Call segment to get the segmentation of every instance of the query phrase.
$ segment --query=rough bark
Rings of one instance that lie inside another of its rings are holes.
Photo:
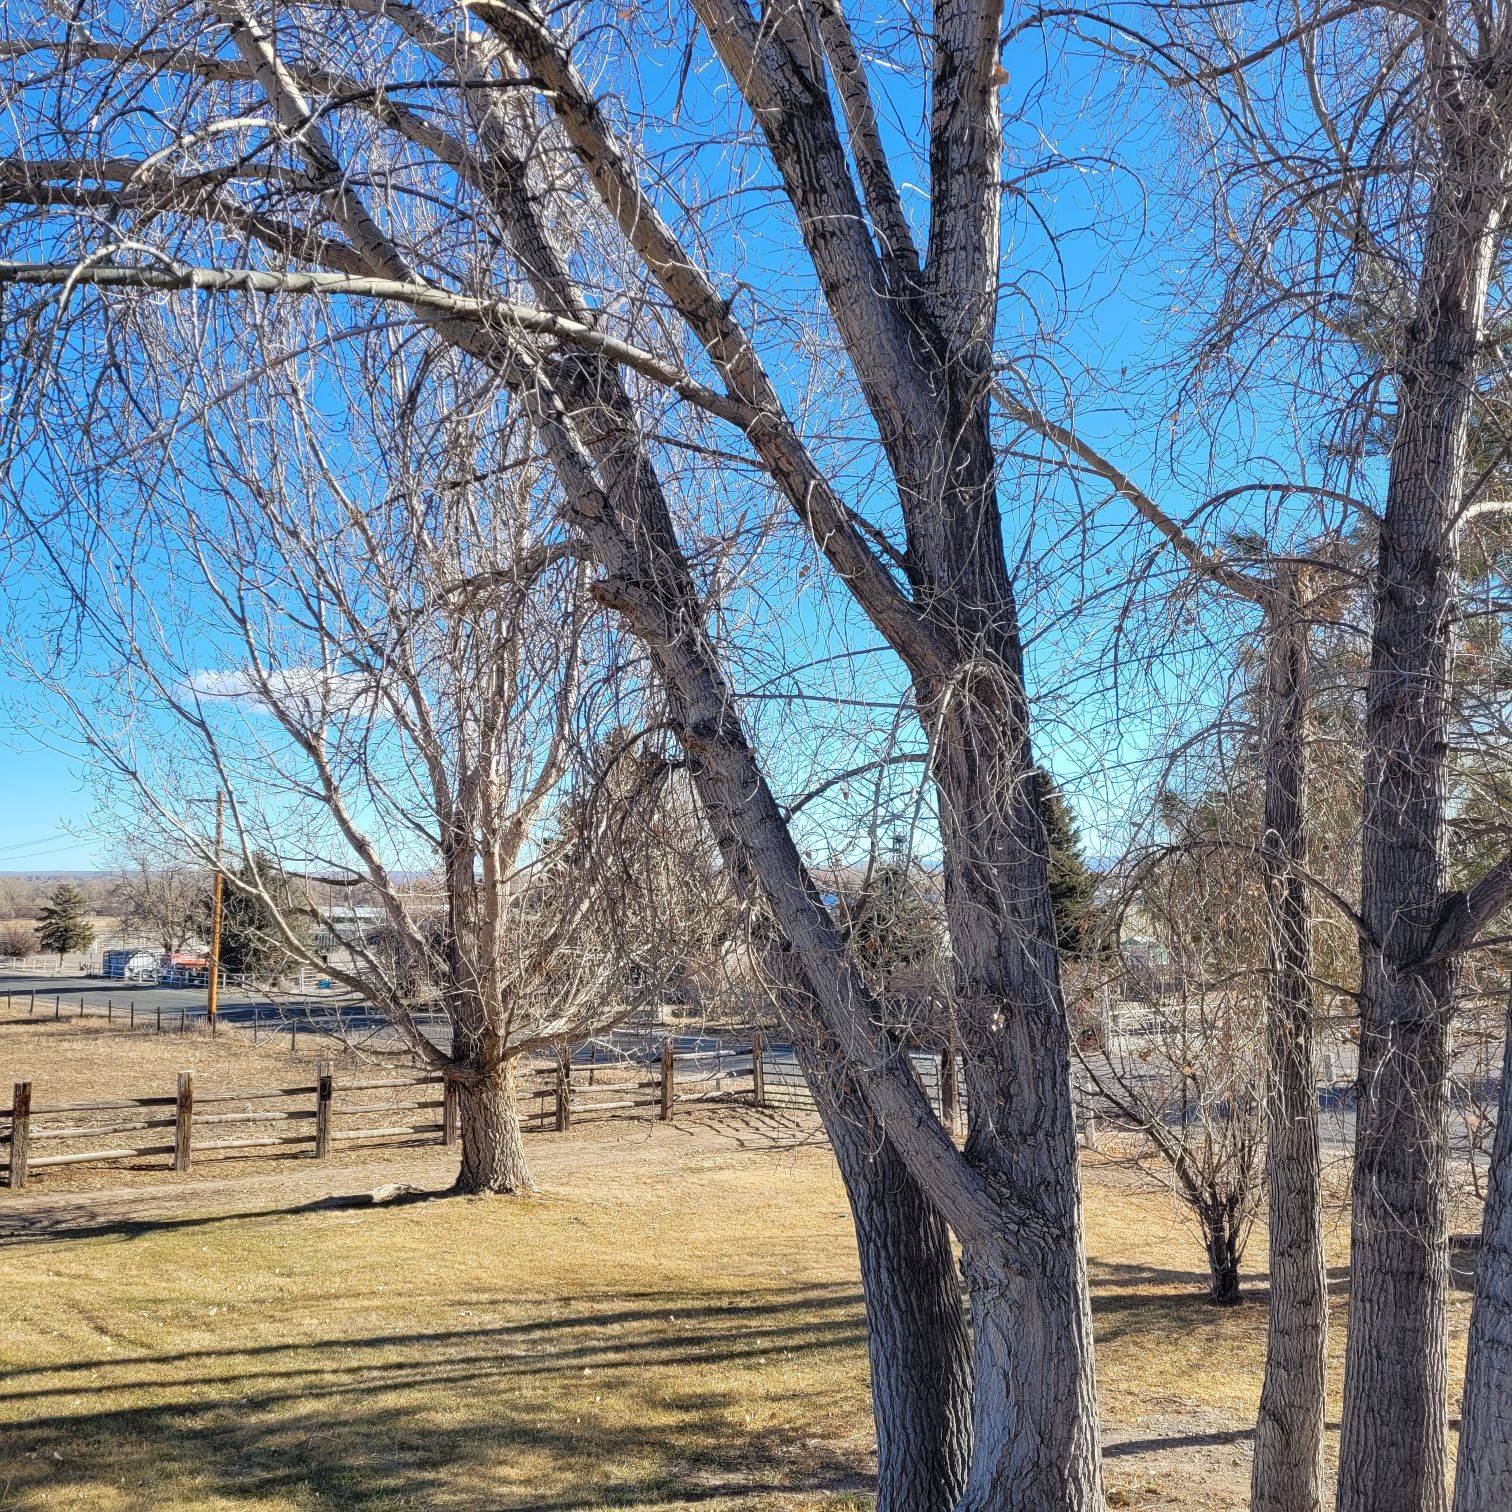
[[[1469,1334],[1453,1507],[1455,1512],[1502,1512],[1512,1505],[1512,1007],[1510,1003],[1498,1104],[1498,1115]]]
[[[585,467],[578,520],[607,574],[601,590],[653,649],[699,791],[727,853],[746,857],[828,1025],[857,1067],[859,1085],[915,1176],[941,1206],[962,1244],[978,1341],[973,1463],[963,1506],[1099,1507],[1103,1502],[1065,1015],[1049,900],[1044,835],[1033,793],[1017,609],[1004,553],[989,412],[998,278],[1001,138],[996,79],[1001,7],[990,0],[944,0],[937,6],[931,108],[932,231],[922,281],[874,246],[829,97],[822,45],[800,6],[772,5],[758,18],[742,0],[697,0],[695,10],[759,124],[892,469],[907,534],[908,600],[845,517],[826,523],[832,492],[790,430],[750,340],[643,193],[584,82],[536,9],[522,0],[500,0],[482,11],[541,81],[604,203],[737,396],[761,414],[747,431],[758,454],[860,603],[908,667],[930,739],[943,824],[947,910],[977,1111],[963,1163],[906,1079],[889,1072],[885,1049],[857,1027],[872,1014],[730,708],[730,691],[703,635],[669,519],[648,492],[632,518],[613,521],[622,499],[606,466],[607,500]],[[846,95],[860,120],[859,81],[842,61]],[[868,193],[875,199],[879,162],[868,156]]]
[[[516,1063],[512,1057],[499,1063],[474,1063],[457,1078],[461,1157],[460,1169],[453,1189],[457,1194],[516,1194],[533,1189],[523,1142],[516,1087]]]
[[[1428,958],[1446,881],[1445,770],[1457,562],[1455,521],[1465,487],[1469,417],[1494,240],[1506,187],[1505,123],[1460,119],[1446,143],[1437,189],[1427,209],[1427,239],[1415,311],[1404,334],[1398,413],[1374,584],[1375,618],[1368,693],[1361,908],[1364,930],[1356,1158],[1352,1196],[1351,1294],[1338,1498],[1339,1512],[1434,1512],[1446,1505],[1447,1381],[1447,1024],[1454,984],[1452,960]]]
[[[1014,1233],[1034,1259],[1015,1262],[1003,1242],[1002,1215],[980,1237],[962,1232],[962,1251],[975,1345],[975,1393],[971,1475],[960,1507],[1090,1507],[1103,1503],[1090,1306],[1083,1243],[1075,1113],[1070,1094],[1070,1044],[1051,914],[1042,817],[1034,793],[1012,587],[979,496],[973,509],[954,511],[963,533],[977,537],[977,550],[954,533],[940,556],[956,563],[957,582],[985,576],[977,603],[996,603],[993,614],[961,612],[954,629],[965,632],[956,687],[924,690],[945,844],[945,894],[963,1039],[971,1045],[968,1064],[971,1121],[965,1152],[993,1189],[1008,1192],[1034,1216]]]
[[[1078,1344],[1091,1336],[1079,1292],[1084,1295],[1085,1269],[1080,1256],[1069,1252],[1060,1237],[1052,1234],[1039,1249],[1030,1272],[1005,1249],[984,1241],[963,1246],[962,1261],[970,1303],[974,1348],[973,1457],[967,1486],[957,1512],[1006,1512],[1010,1509],[1079,1509],[1103,1505],[1095,1396]],[[1048,1424],[1041,1402],[1059,1403],[1064,1414],[1060,1423]]]
[[[1266,1112],[1270,1291],[1266,1359],[1252,1470],[1252,1506],[1256,1512],[1317,1512],[1322,1498],[1326,1344],[1328,1315],[1321,1193],[1321,1160],[1315,1072],[1310,916],[1305,881],[1307,850],[1305,815],[1308,636],[1296,574],[1283,572],[1267,607],[1263,863],[1270,927],[1270,965],[1266,987],[1266,1029],[1269,1065]]]
[[[878,1445],[877,1512],[950,1512],[965,1482],[971,1434],[971,1347],[949,1232],[856,1088],[838,1071],[839,1059],[800,1047],[800,1054],[840,1168],[853,1214],[867,1318],[871,1390]]]

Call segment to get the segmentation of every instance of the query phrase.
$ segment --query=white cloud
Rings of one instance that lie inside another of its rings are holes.
[[[296,706],[304,712],[348,712],[375,693],[369,678],[362,674],[296,666],[269,670],[260,678],[249,669],[203,670],[190,674],[187,686],[202,699],[244,702],[267,707],[273,705]]]

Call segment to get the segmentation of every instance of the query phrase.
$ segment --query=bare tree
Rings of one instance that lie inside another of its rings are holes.
[[[1195,1217],[1208,1260],[1210,1300],[1231,1304],[1241,1297],[1241,1259],[1260,1201],[1267,1104],[1266,1017],[1259,1004],[1267,974],[1263,897],[1254,863],[1254,841],[1228,775],[1187,799],[1165,795],[1169,840],[1150,856],[1131,859],[1122,895],[1108,901],[1126,931],[1136,928],[1141,948],[1159,953],[1147,991],[1129,993],[1133,965],[1119,957],[1085,983],[1088,996],[1117,995],[1123,1004],[1079,1043],[1078,1054],[1096,1106],[1142,1136],[1141,1169],[1153,1169]]]
[[[1183,93],[1184,114],[1207,148],[1224,277],[1206,353],[1225,377],[1264,351],[1282,352],[1313,380],[1320,401],[1344,391],[1339,456],[1356,465],[1384,427],[1389,443],[1371,589],[1374,628],[1367,702],[1360,935],[1363,966],[1358,1131],[1353,1197],[1351,1310],[1339,1487],[1340,1509],[1441,1508],[1446,1498],[1447,1075],[1457,960],[1512,897],[1512,855],[1503,855],[1464,888],[1449,883],[1445,780],[1457,625],[1459,539],[1472,512],[1489,502],[1467,466],[1469,427],[1492,301],[1499,303],[1504,206],[1512,160],[1512,105],[1505,66],[1512,35],[1504,6],[1407,10],[1358,4],[1302,10],[1155,7],[1160,63]]]
[[[535,419],[565,492],[567,517],[593,545],[607,579],[599,593],[624,610],[627,586],[644,578],[648,586],[670,583],[676,604],[691,606],[686,570],[672,545],[673,537],[654,467],[635,435],[634,411],[618,377],[587,328],[569,318],[567,326],[588,350],[577,366],[556,367],[550,375],[522,348],[517,331],[498,328],[491,306],[443,294],[438,305],[423,293],[421,317],[447,339],[506,376],[526,411]],[[365,98],[354,118],[390,129],[405,155],[417,149],[436,158],[443,181],[470,201],[485,241],[504,229],[522,248],[549,309],[579,311],[579,297],[537,219],[536,202],[509,189],[520,162],[489,112],[487,137],[475,150],[464,142],[478,124],[469,107],[484,96],[464,92],[457,137],[403,108],[395,117],[386,106],[370,112],[378,97]],[[339,189],[327,124],[312,132],[288,126],[306,141],[295,153],[299,162],[320,160],[314,176],[273,174],[322,220],[331,206],[354,243],[346,247],[305,234],[298,225],[242,216],[226,199],[205,218],[190,201],[180,202],[190,239],[226,226],[298,266],[309,257],[323,269],[406,271],[404,261],[351,192]],[[267,58],[271,43],[241,18],[234,18],[230,31],[244,49],[236,58],[184,54],[175,61],[152,49],[140,59],[147,72],[180,91],[181,106],[169,135],[188,130],[188,139],[230,141],[227,135],[200,137],[188,123],[200,112],[200,81],[244,81],[256,97],[270,94],[290,122],[309,115],[298,103],[300,90],[347,87],[328,70],[282,73]],[[687,629],[672,630],[686,609],[677,607],[670,623],[654,603],[633,621],[657,651],[657,662],[678,697],[679,734],[688,732],[689,650],[693,651],[692,676],[704,704],[712,690],[717,706],[698,713],[695,730],[728,731],[728,698],[706,677],[710,666],[697,638],[687,643]],[[392,13],[432,57],[472,78],[479,68],[497,71],[497,62],[474,32],[457,37],[413,10]],[[910,1384],[911,1399],[927,1409],[914,1421],[938,1426],[961,1444],[966,1413],[956,1407],[954,1396],[929,1396],[939,1388],[959,1393],[959,1374],[947,1374]],[[424,209],[446,197],[405,196],[388,208],[404,212],[391,227],[434,253],[450,243],[426,226]],[[812,899],[790,844],[781,861],[789,878],[775,890],[814,918]],[[897,1271],[898,1279],[925,1287],[938,1297],[951,1296],[949,1250],[937,1242],[922,1257],[945,1263],[938,1278]],[[28,163],[12,162],[18,202],[56,206],[53,190],[37,185]],[[763,797],[760,821],[769,827],[777,817],[775,805],[748,760],[736,784]],[[108,42],[88,62],[104,64],[104,75],[135,71],[121,50]],[[932,1316],[930,1309],[902,1306],[895,1315],[905,1327],[917,1330]],[[59,79],[70,96],[77,84],[87,93],[106,80],[70,74],[68,64]],[[721,802],[723,812],[748,814],[749,806],[737,791]],[[139,268],[123,280],[124,285],[152,285],[157,273]],[[900,1455],[899,1464],[932,1468],[934,1455]],[[954,1494],[951,1484],[926,1487],[931,1502]],[[373,283],[369,293],[394,293],[403,304],[412,294]],[[957,1467],[965,1454],[947,1449],[939,1464]],[[559,396],[563,389],[580,414],[570,422]],[[606,496],[594,474],[602,465],[612,493]],[[899,1505],[917,1505],[907,1484],[899,1492]],[[899,1189],[897,1181],[871,1189],[885,1198]],[[36,54],[29,40],[14,50],[25,58]],[[317,281],[309,290],[337,294],[335,287]],[[255,185],[268,180],[255,169],[246,180]],[[219,20],[211,22],[213,39],[225,34]],[[904,1210],[916,1214],[923,1210],[917,1199]],[[904,1091],[911,1109],[916,1106],[913,1088]],[[462,314],[460,322],[448,319],[442,309]],[[235,278],[221,283],[226,289],[244,285]],[[83,224],[85,242],[95,241],[91,228]],[[364,286],[353,282],[344,291],[357,293]],[[75,140],[62,147],[70,152],[82,145]],[[559,319],[548,315],[546,325],[556,329]],[[675,664],[669,655],[673,648],[683,653]],[[831,1009],[840,1005],[831,985]],[[366,66],[360,50],[351,61]],[[840,959],[832,945],[829,961]],[[615,344],[615,357],[628,353]],[[1084,1432],[1082,1452],[1091,1446]]]
[[[1184,524],[1079,432],[1020,402],[1012,412],[1072,466],[1133,509],[1191,576],[1179,593],[1200,587],[1260,610],[1258,670],[1247,692],[1249,740],[1259,771],[1259,811],[1241,816],[1238,831],[1199,840],[1199,848],[1216,844],[1232,864],[1225,893],[1238,893],[1255,870],[1263,880],[1264,903],[1244,921],[1250,954],[1263,947],[1265,970],[1251,958],[1248,973],[1264,979],[1267,1227],[1271,1278],[1266,1364],[1252,1473],[1252,1503],[1275,1512],[1311,1512],[1322,1504],[1326,1348],[1328,1308],[1316,1070],[1315,940],[1320,893],[1353,942],[1357,914],[1339,890],[1319,881],[1326,868],[1309,859],[1309,833],[1319,822],[1306,795],[1317,779],[1312,638],[1318,626],[1340,622],[1340,603],[1356,581],[1347,542],[1331,534],[1284,553],[1250,528],[1218,548],[1205,546],[1189,528],[1233,498],[1259,491],[1275,505],[1295,499],[1353,507],[1348,495],[1291,479],[1235,486],[1199,502]],[[1119,1113],[1147,1133],[1205,1227],[1216,1297],[1238,1282],[1233,1239],[1247,1230],[1252,1213],[1249,1167],[1255,1148],[1241,1119],[1239,1138],[1229,1139],[1226,1121],[1198,1120],[1196,1144],[1170,1129],[1165,1098],[1150,1098],[1137,1069],[1101,1055],[1088,1069],[1102,1071]],[[1174,1041],[1181,1103],[1196,1061],[1191,1030],[1217,1027],[1202,1011],[1178,1016]],[[1193,927],[1185,905],[1167,912],[1184,947],[1190,934],[1199,957],[1222,935],[1209,914]],[[1221,1086],[1232,1086],[1237,1068],[1230,1060],[1217,1076]],[[1185,963],[1177,963],[1177,991],[1187,989]],[[1246,1096],[1256,1088],[1253,1078],[1242,1078]],[[1181,751],[1201,739],[1201,734],[1183,739]]]
[[[563,834],[555,817],[600,684],[585,688],[580,675],[594,609],[510,438],[427,361],[416,374],[393,368],[348,399],[347,422],[366,410],[367,428],[327,432],[318,397],[284,371],[273,385],[244,384],[241,413],[225,410],[201,449],[186,444],[152,480],[151,492],[36,525],[57,561],[89,558],[86,577],[69,578],[89,655],[112,672],[102,697],[52,679],[103,773],[203,867],[218,866],[279,958],[316,967],[369,1002],[397,1032],[402,1049],[443,1073],[458,1091],[462,1141],[459,1191],[517,1191],[529,1184],[514,1086],[521,1057],[582,1037],[629,1011],[603,911],[619,880],[601,852],[608,812]],[[171,623],[137,609],[153,595],[161,560],[172,561],[180,611]],[[207,790],[225,793],[231,861],[215,856],[205,828]],[[323,952],[311,936],[317,924],[336,936],[338,949]]]
[[[6,195],[22,219],[45,212],[51,230],[30,240],[39,262],[2,271],[8,282],[70,290],[63,323],[73,333],[81,286],[148,294],[253,295],[318,300],[325,319],[374,305],[403,312],[505,380],[556,473],[562,512],[599,571],[595,590],[646,644],[726,864],[748,878],[887,1141],[960,1239],[974,1320],[973,1447],[962,1507],[1100,1505],[1096,1400],[1069,1081],[1068,1037],[1029,731],[1020,612],[1005,545],[995,393],[1004,193],[999,5],[940,0],[924,33],[930,121],[915,149],[928,174],[889,161],[869,81],[868,47],[834,6],[777,5],[759,18],[743,4],[712,0],[695,8],[729,88],[730,129],[781,176],[791,242],[823,314],[821,377],[838,379],[865,426],[852,440],[886,488],[880,523],[849,502],[856,461],[813,440],[767,368],[768,336],[791,286],[751,291],[753,267],[689,213],[633,149],[637,124],[585,76],[626,62],[625,49],[593,58],[612,30],[552,24],[530,4],[478,7],[488,29],[403,5],[346,0],[266,21],[256,9],[176,11],[141,29],[103,10],[62,31],[44,16],[8,46],[18,81],[7,102],[27,124],[27,148],[6,166]],[[657,417],[673,402],[733,431],[736,466],[781,498],[906,670],[937,800],[959,1024],[974,1115],[964,1152],[935,1121],[822,903],[754,751],[668,502]],[[17,315],[37,322],[24,359],[46,364],[68,346],[42,303]],[[123,135],[95,126],[140,86],[165,98]],[[928,179],[929,236],[921,252],[898,185],[904,175]],[[449,108],[416,108],[416,77]]]
[[[123,927],[148,935],[164,955],[183,950],[203,929],[210,888],[205,872],[184,865],[181,860],[161,855],[145,840],[136,840],[123,848],[116,865],[116,904]]]
[[[24,960],[28,956],[36,952],[38,945],[36,931],[28,926],[12,924],[0,929],[0,954]]]

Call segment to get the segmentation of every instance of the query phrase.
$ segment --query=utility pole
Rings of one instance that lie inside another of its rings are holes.
[[[217,1032],[218,998],[224,883],[221,861],[223,838],[223,793],[218,791],[216,795],[212,921],[208,977],[207,1018],[212,1036]]]

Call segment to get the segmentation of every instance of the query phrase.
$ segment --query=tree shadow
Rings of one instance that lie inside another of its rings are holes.
[[[852,1285],[834,1284],[700,1303],[652,1291],[615,1308],[476,1328],[422,1330],[102,1356],[59,1366],[17,1366],[0,1373],[0,1416],[9,1421],[7,1501],[64,1505],[107,1491],[139,1505],[190,1498],[319,1500],[344,1507],[451,1505],[550,1509],[697,1503],[718,1498],[783,1492],[821,1495],[863,1492],[873,1483],[865,1444],[850,1451],[781,1431],[775,1420],[805,1414],[805,1387],[743,1376],[775,1358],[812,1364],[841,1352],[865,1367],[860,1297]]]
[[[401,1206],[462,1197],[449,1186],[430,1188],[408,1188],[378,1204],[370,1192],[319,1197],[306,1201],[237,1212],[196,1212],[163,1214],[142,1218],[131,1217],[124,1209],[131,1196],[129,1187],[112,1192],[103,1204],[91,1200],[92,1194],[71,1201],[62,1195],[30,1206],[0,1207],[0,1248],[53,1241],[112,1239],[124,1241],[182,1230],[255,1222],[302,1214],[348,1209]],[[194,1187],[185,1184],[185,1200],[193,1199]],[[173,1172],[161,1172],[171,1179]]]

